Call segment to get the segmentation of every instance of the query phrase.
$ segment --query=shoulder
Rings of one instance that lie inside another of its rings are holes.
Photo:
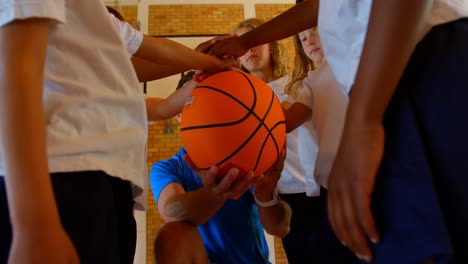
[[[159,178],[167,174],[178,175],[182,175],[184,171],[188,170],[188,166],[183,158],[183,157],[186,153],[185,149],[183,147],[181,150],[169,159],[159,161],[155,163],[154,164],[151,169],[150,173],[150,177],[157,177]]]
[[[24,0],[14,0],[10,1],[2,1],[0,4],[0,26],[7,24],[12,21],[17,19],[40,18],[46,18],[50,19],[55,22],[64,23],[66,19],[66,15],[65,0],[38,0],[34,1],[32,0],[28,1]]]

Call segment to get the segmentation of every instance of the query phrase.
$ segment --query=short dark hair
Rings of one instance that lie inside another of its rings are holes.
[[[184,73],[181,73],[181,79],[180,79],[176,88],[177,89],[181,88],[185,83],[193,79],[193,77],[195,73],[196,72],[192,70]]]

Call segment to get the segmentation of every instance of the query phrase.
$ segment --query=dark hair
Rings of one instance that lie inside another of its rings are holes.
[[[192,70],[184,73],[181,73],[181,79],[180,79],[176,88],[177,89],[181,88],[185,83],[193,79],[193,77],[195,73],[196,72]]]
[[[113,14],[115,17],[121,21],[125,21],[125,19],[122,14],[115,9],[109,6],[106,6],[107,9],[109,13]]]

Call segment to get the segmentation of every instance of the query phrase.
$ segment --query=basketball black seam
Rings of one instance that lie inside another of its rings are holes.
[[[270,136],[275,144],[275,146],[277,153],[277,158],[279,155],[279,150],[278,145],[274,136],[272,133],[269,133],[266,137],[259,152],[259,154],[257,158],[256,164],[255,165],[254,170],[257,168],[261,154],[262,154],[264,147]],[[271,132],[272,131],[278,126],[282,124],[286,124],[286,122],[284,121],[279,121],[271,128]]]
[[[227,123],[220,123],[208,125],[191,126],[189,127],[181,128],[181,131],[210,128],[215,127],[221,127],[233,125],[241,123],[251,115],[254,115],[253,110],[254,109],[256,104],[256,100],[255,100],[251,109],[236,98],[224,91],[214,87],[208,86],[200,86],[196,88],[204,88],[212,90],[223,94],[229,97],[235,101],[247,110],[248,110],[245,116],[240,119],[239,120]]]
[[[238,124],[242,122],[246,119],[251,115],[255,117],[260,123],[257,127],[245,141],[235,150],[225,158],[215,164],[217,167],[234,156],[247,144],[248,144],[253,137],[256,133],[262,126],[266,129],[268,133],[257,156],[257,159],[253,170],[256,170],[259,162],[260,157],[267,140],[271,137],[275,145],[277,157],[279,156],[279,149],[278,144],[275,138],[272,134],[272,129],[281,124],[285,124],[285,122],[281,121],[277,123],[270,129],[264,122],[272,107],[274,100],[274,94],[272,90],[271,91],[272,96],[270,101],[269,106],[262,119],[254,112],[257,100],[256,90],[254,86],[248,77],[243,72],[239,72],[248,82],[253,92],[254,100],[252,108],[250,108],[239,100],[228,93],[224,91],[214,87],[208,86],[199,86],[196,88],[203,88],[210,89],[225,95],[232,99],[247,110],[247,114],[241,119],[233,122],[209,125],[192,126],[183,128],[181,128],[181,131],[219,127],[228,126]],[[205,168],[199,168],[206,171],[209,167]]]
[[[247,110],[247,114],[241,119],[233,122],[225,123],[220,123],[209,125],[190,126],[190,127],[181,128],[181,131],[191,130],[196,129],[200,129],[218,127],[228,126],[237,124],[242,122],[249,117],[250,114],[254,115],[253,110],[255,108],[257,101],[256,95],[256,91],[254,87],[246,75],[241,72],[237,72],[239,73],[247,80],[251,88],[254,95],[254,100],[251,108],[250,108],[244,104],[239,100],[230,94],[224,91],[214,87],[208,86],[198,86],[194,89],[200,88],[204,88],[212,90],[220,93],[232,99],[243,107]]]
[[[264,122],[269,113],[270,112],[274,102],[275,96],[272,90],[271,92],[272,96],[268,108],[263,117],[260,123],[264,126],[268,133],[266,136],[257,156],[257,159],[253,170],[255,171],[257,168],[259,163],[260,157],[263,151],[263,149],[270,136],[272,136],[273,137],[271,137],[275,145],[277,157],[279,156],[279,151],[278,144],[276,141],[275,137],[273,136],[272,135],[272,127],[271,129],[266,126],[265,122]]]
[[[249,143],[251,139],[255,136],[256,133],[262,126],[265,127],[268,133],[260,150],[257,156],[256,162],[253,170],[254,172],[257,168],[261,154],[268,138],[271,136],[272,139],[275,145],[277,158],[279,155],[279,149],[278,144],[275,138],[272,134],[271,131],[277,126],[281,124],[285,124],[285,122],[281,121],[277,123],[270,129],[264,124],[264,121],[268,115],[272,107],[274,100],[274,95],[272,92],[272,97],[270,101],[269,106],[262,119],[258,120],[259,121],[259,125],[257,127],[245,141],[235,150],[225,158],[220,161],[215,165],[218,166],[222,164],[237,154],[245,145]],[[201,168],[204,170],[209,169],[209,167],[207,168]]]

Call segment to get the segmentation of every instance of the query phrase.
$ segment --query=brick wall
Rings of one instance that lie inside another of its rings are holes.
[[[112,7],[122,14],[122,15],[128,23],[135,27],[137,27],[137,6],[110,6]]]
[[[255,7],[256,13],[256,17],[265,21],[267,21],[275,17],[288,9],[294,5],[290,4],[256,4]],[[295,54],[292,37],[280,41],[285,48],[285,56],[287,63],[288,67],[291,72],[294,66],[294,60]]]
[[[228,34],[236,26],[237,22],[243,20],[243,5],[237,4],[200,4],[198,5],[153,5],[149,7],[149,35],[157,36],[192,35],[215,35]]]
[[[182,141],[178,121],[175,119],[171,119],[166,121],[160,121],[150,124],[148,128],[148,144],[147,161],[148,171],[150,171],[151,166],[158,161],[170,158],[182,147]],[[149,190],[148,198],[147,217],[147,264],[153,263],[154,259],[153,244],[157,234],[160,228],[164,223],[158,212],[152,192]]]

